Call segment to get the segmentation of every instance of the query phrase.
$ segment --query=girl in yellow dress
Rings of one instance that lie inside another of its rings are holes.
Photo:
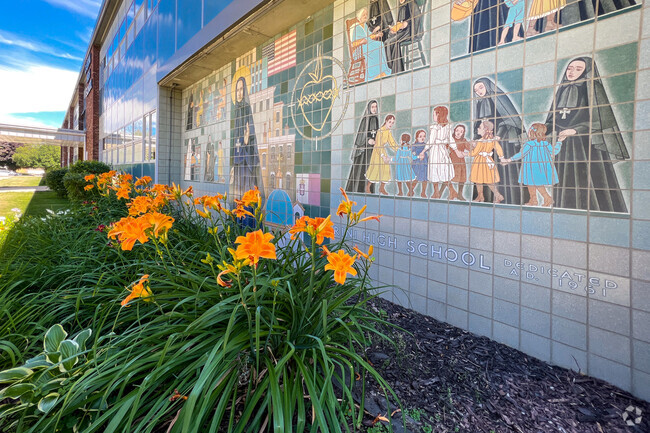
[[[391,181],[390,164],[390,158],[387,153],[387,145],[395,151],[399,148],[393,137],[391,131],[395,123],[395,116],[389,114],[386,116],[383,124],[378,131],[373,148],[368,168],[365,175],[367,180],[365,191],[367,194],[371,194],[370,187],[371,183],[380,183],[379,192],[384,195],[389,195],[385,189],[386,182]]]
[[[471,167],[470,181],[475,183],[478,194],[474,202],[484,202],[484,186],[487,185],[494,195],[494,203],[498,203],[504,200],[504,196],[499,193],[495,184],[501,180],[493,157],[495,151],[501,159],[505,156],[498,141],[499,137],[494,137],[494,125],[491,121],[483,120],[477,129],[477,133],[480,135],[481,139],[475,143],[476,145],[470,153],[470,157],[474,157]]]
[[[557,13],[566,6],[566,0],[533,0],[530,9],[528,17],[528,28],[525,36],[533,36],[539,33],[535,28],[537,20],[543,18],[548,18],[543,32],[557,30],[560,26],[556,20]]]

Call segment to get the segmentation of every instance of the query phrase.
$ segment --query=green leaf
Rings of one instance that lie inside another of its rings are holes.
[[[6,388],[0,392],[0,399],[5,398],[17,399],[25,393],[33,391],[36,387],[30,383],[17,383]]]
[[[46,396],[42,398],[39,402],[37,407],[41,412],[48,413],[57,403],[60,396],[58,393],[51,393]]]
[[[46,358],[47,362],[49,362],[53,364],[55,364],[59,362],[61,358],[60,357],[60,352],[56,351],[55,352],[51,352],[47,353]]]
[[[60,372],[66,372],[71,370],[78,361],[78,357],[76,356],[79,350],[79,345],[75,341],[71,340],[65,340],[60,343],[59,348],[61,355],[61,363],[59,366]]]
[[[44,349],[46,353],[55,352],[59,350],[59,344],[65,339],[68,334],[59,323],[49,328],[45,335],[44,340]]]
[[[75,341],[78,345],[81,351],[85,351],[86,349],[86,342],[90,337],[92,334],[92,330],[90,329],[85,329],[77,334],[74,338],[73,341]]]
[[[43,367],[48,367],[52,365],[52,363],[48,361],[45,355],[41,354],[33,358],[28,359],[23,366],[24,367],[32,369],[34,368]]]
[[[40,391],[44,394],[59,389],[64,381],[67,380],[64,378],[58,378],[50,381],[40,387]]]
[[[19,380],[24,379],[34,373],[31,369],[23,367],[17,367],[11,369],[0,372],[0,383],[10,383]]]

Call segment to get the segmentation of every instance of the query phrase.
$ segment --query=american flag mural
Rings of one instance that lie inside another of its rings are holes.
[[[294,30],[289,33],[281,37],[263,48],[262,52],[262,56],[267,57],[268,61],[268,76],[281,72],[296,65],[296,31]]]

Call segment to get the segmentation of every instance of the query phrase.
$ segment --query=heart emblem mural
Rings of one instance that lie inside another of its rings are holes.
[[[297,77],[292,95],[291,110],[292,117],[296,131],[306,139],[318,139],[327,137],[340,125],[349,101],[349,96],[346,90],[347,86],[347,78],[342,64],[332,57],[319,55],[308,63]],[[332,119],[332,114],[336,111],[337,119]],[[335,107],[340,108],[334,111]],[[331,128],[326,128],[329,124]]]

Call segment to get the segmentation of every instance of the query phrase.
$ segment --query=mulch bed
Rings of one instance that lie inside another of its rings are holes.
[[[389,322],[409,332],[387,329],[392,342],[375,338],[365,354],[392,387],[402,402],[404,412],[396,412],[393,417],[393,431],[403,431],[403,416],[409,432],[483,432],[487,433],[508,432],[561,432],[650,432],[650,405],[607,383],[563,368],[553,366],[485,337],[481,337],[381,299],[375,299],[370,304]],[[387,422],[378,419],[377,415],[387,416],[388,409],[382,390],[371,381],[367,394],[367,416],[364,422],[368,432],[376,433],[386,431]],[[622,415],[630,405],[642,411],[641,424],[627,427]]]

